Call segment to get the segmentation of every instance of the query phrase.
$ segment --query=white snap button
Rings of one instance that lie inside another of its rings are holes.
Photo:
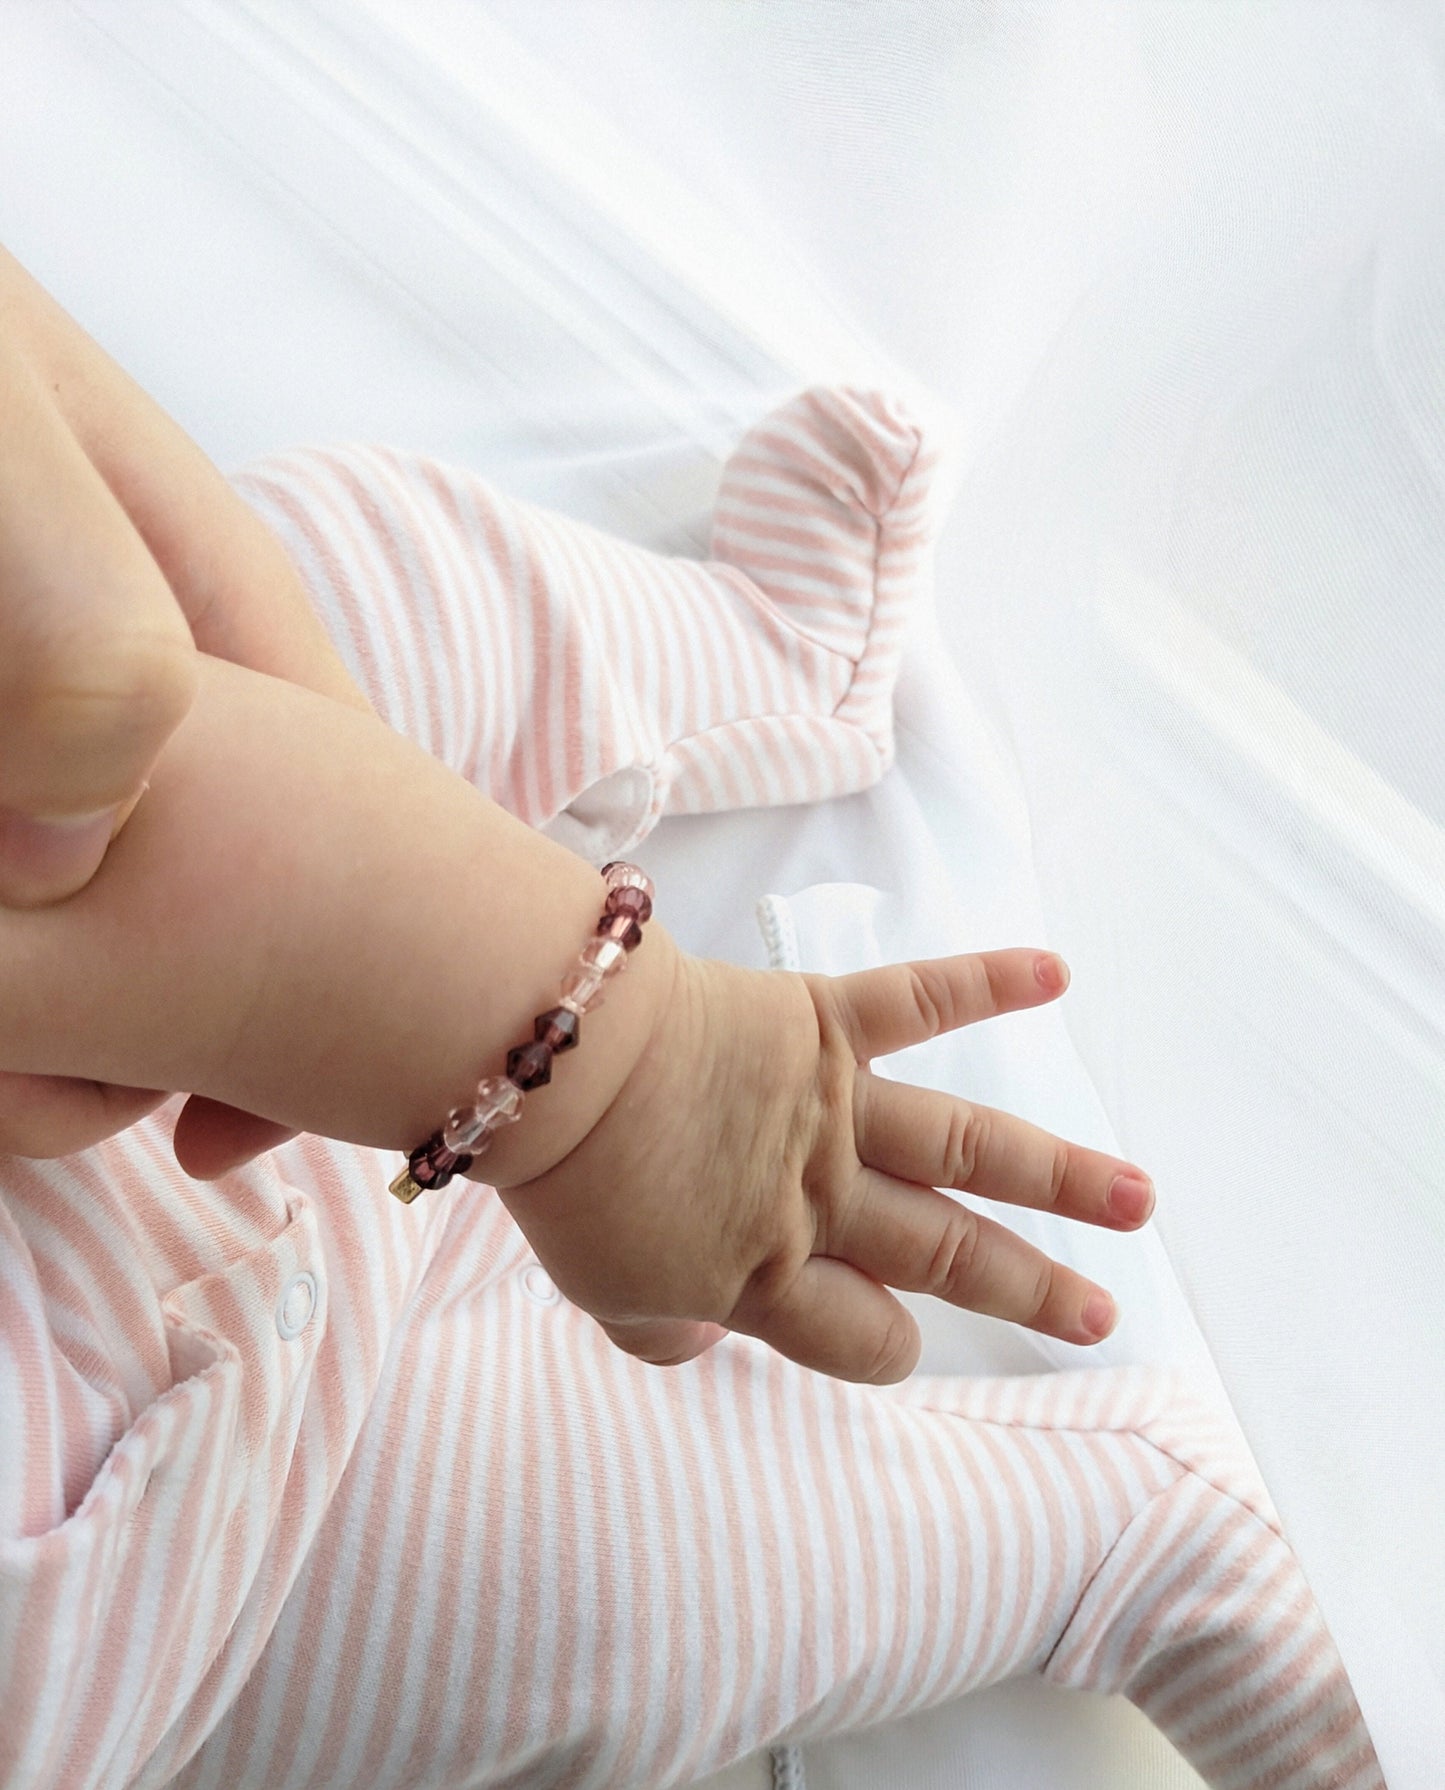
[[[521,1277],[523,1287],[527,1294],[537,1302],[546,1305],[552,1305],[558,1302],[561,1296],[559,1291],[546,1272],[539,1263],[533,1262],[523,1269]]]
[[[311,1273],[303,1271],[293,1276],[282,1291],[276,1313],[277,1330],[283,1339],[292,1339],[304,1329],[314,1312],[318,1296],[317,1282]]]

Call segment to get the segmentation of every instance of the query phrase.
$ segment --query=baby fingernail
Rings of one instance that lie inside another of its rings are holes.
[[[0,809],[0,901],[15,905],[36,905],[63,897],[79,889],[97,869],[110,841],[117,808],[111,808],[91,814],[43,820]]]
[[[1123,1223],[1136,1223],[1142,1221],[1152,1209],[1154,1201],[1153,1186],[1146,1178],[1131,1174],[1117,1176],[1111,1184],[1108,1195],[1108,1209],[1114,1219]]]
[[[1095,1292],[1087,1299],[1082,1316],[1083,1326],[1090,1335],[1101,1340],[1112,1328],[1116,1309],[1112,1297],[1102,1292]]]
[[[1061,958],[1056,955],[1046,955],[1038,958],[1034,966],[1036,979],[1046,992],[1053,994],[1060,993],[1069,985],[1070,973],[1067,966]]]

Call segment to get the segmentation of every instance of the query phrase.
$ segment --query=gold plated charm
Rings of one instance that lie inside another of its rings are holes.
[[[423,1189],[413,1177],[409,1165],[389,1184],[389,1191],[404,1203],[410,1204]]]

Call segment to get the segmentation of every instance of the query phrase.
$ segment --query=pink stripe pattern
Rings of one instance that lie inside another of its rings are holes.
[[[503,1205],[468,1183],[407,1209],[388,1197],[389,1156],[308,1135],[212,1185],[189,1182],[169,1151],[179,1099],[97,1148],[54,1163],[0,1157],[0,1787],[44,1790],[682,1786],[760,1748],[868,1727],[1019,1673],[1132,1698],[1218,1790],[1378,1790],[1384,1781],[1342,1663],[1252,1460],[1195,1389],[1172,1369],[1101,1369],[999,1380],[921,1377],[887,1390],[835,1383],[736,1335],[687,1367],[657,1371],[624,1356],[550,1285]],[[625,855],[666,815],[819,800],[871,786],[893,763],[892,688],[938,525],[935,450],[901,404],[882,393],[830,388],[801,393],[749,431],[722,471],[708,560],[670,559],[504,496],[469,472],[380,446],[354,445],[281,454],[238,475],[236,486],[285,543],[339,652],[384,717],[517,815],[596,859]]]

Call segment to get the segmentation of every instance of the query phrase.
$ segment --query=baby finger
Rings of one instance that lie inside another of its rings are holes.
[[[859,1071],[853,1083],[854,1126],[857,1155],[862,1162],[906,1181],[1055,1212],[1061,1216],[1116,1229],[1135,1229],[1147,1220],[1153,1208],[1152,1187],[1140,1169],[1113,1156],[1066,1141],[1013,1114],[934,1090]],[[1115,1207],[1113,1187],[1121,1176],[1140,1182],[1145,1203],[1133,1210]]]
[[[828,1222],[827,1251],[891,1287],[936,1296],[950,1303],[1078,1344],[1094,1344],[1112,1331],[1118,1314],[1110,1295],[1075,1271],[1055,1261],[1011,1230],[935,1189],[903,1181],[873,1169],[860,1166],[858,1183],[847,1205]]]
[[[921,1350],[921,1336],[912,1315],[875,1278],[846,1262],[819,1255],[810,1257],[782,1286],[765,1290],[751,1284],[728,1319],[728,1328],[757,1337],[799,1365],[854,1383],[891,1384],[904,1380],[917,1364]]]
[[[1067,986],[1067,971],[1045,983],[1036,972],[1040,962],[1052,965],[1057,960],[1032,948],[1017,947],[892,964],[827,978],[809,978],[820,986],[815,994],[846,1038],[854,1059],[861,1063],[927,1042],[939,1035],[1001,1014],[1047,1004]]]

